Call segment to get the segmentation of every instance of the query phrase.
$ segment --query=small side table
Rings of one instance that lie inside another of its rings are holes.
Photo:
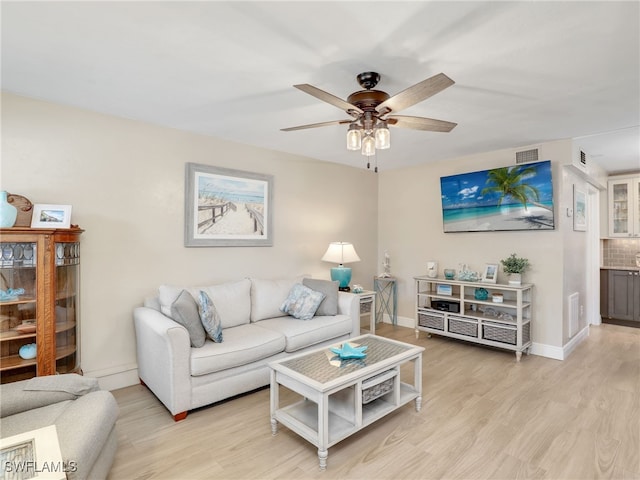
[[[360,297],[360,320],[363,317],[369,316],[370,324],[370,333],[375,335],[376,313],[376,301],[375,303],[376,292],[367,290],[362,291],[364,292],[358,293],[354,293]]]
[[[374,289],[378,297],[376,312],[376,316],[384,320],[384,313],[387,313],[393,325],[397,325],[397,285],[396,278],[392,277],[380,277],[376,276],[374,279]]]

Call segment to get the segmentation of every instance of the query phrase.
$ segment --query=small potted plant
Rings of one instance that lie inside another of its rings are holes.
[[[521,285],[521,274],[529,268],[530,266],[528,259],[519,257],[518,258],[514,252],[508,258],[500,260],[503,267],[503,271],[508,274],[510,278],[508,283],[514,285]]]

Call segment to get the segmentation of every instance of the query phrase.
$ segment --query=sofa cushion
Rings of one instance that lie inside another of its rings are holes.
[[[285,338],[280,332],[270,329],[265,329],[255,324],[247,324],[224,329],[225,343],[215,343],[207,340],[202,348],[191,350],[191,375],[198,376],[215,372],[250,363],[276,354],[283,351],[285,347]]]
[[[315,314],[319,316],[326,315],[336,315],[338,312],[338,301],[339,281],[333,281],[309,278],[304,278],[302,282],[304,286],[311,288],[313,290],[323,293],[325,296],[318,308]]]
[[[282,334],[286,339],[285,352],[294,352],[300,349],[342,336],[350,334],[352,330],[352,321],[350,316],[346,315],[336,315],[334,316],[316,316],[307,321],[301,321],[289,316],[264,320],[256,324],[266,330],[270,330]]]
[[[287,314],[279,309],[287,297],[293,285],[302,281],[303,276],[289,278],[272,280],[257,279],[251,278],[251,321],[256,322],[265,319],[283,316]]]
[[[305,320],[310,320],[315,314],[320,304],[325,296],[324,294],[306,287],[300,283],[295,283],[287,297],[280,308],[284,312],[298,319]]]
[[[189,334],[191,346],[198,348],[203,346],[206,338],[206,334],[201,319],[199,312],[199,307],[192,295],[186,290],[182,290],[178,297],[172,304],[170,310],[170,315],[172,319],[186,328]]]
[[[223,343],[223,338],[222,327],[220,318],[216,308],[210,297],[204,292],[204,291],[200,291],[199,296],[198,309],[200,316],[201,323],[206,331],[209,338],[216,343]]]
[[[196,287],[185,287],[197,302],[200,290],[205,291],[213,301],[220,316],[223,329],[244,324],[249,323],[251,311],[251,281],[246,279],[235,282],[229,282],[212,286]],[[159,287],[159,297],[162,313],[171,318],[170,306],[175,300],[183,289],[183,288],[164,285]]]

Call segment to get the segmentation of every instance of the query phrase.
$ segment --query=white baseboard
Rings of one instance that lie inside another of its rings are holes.
[[[588,338],[590,332],[588,324],[572,338],[568,343],[564,345],[563,350],[564,355],[563,359],[566,359],[578,345]]]
[[[415,319],[413,318],[407,317],[397,316],[397,325],[400,326],[410,328],[414,328],[415,326]],[[382,322],[385,323],[392,324],[390,316],[387,314],[383,314],[383,317]]]
[[[83,370],[83,374],[84,376],[97,378],[101,389],[110,391],[133,385],[139,384],[140,381],[138,375],[137,364],[131,364],[112,368],[99,370]]]
[[[557,360],[564,360],[564,353],[562,347],[558,347],[550,345],[533,342],[531,346],[530,353],[536,355]]]

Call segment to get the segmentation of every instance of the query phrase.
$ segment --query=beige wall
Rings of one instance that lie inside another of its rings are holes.
[[[192,285],[220,282],[250,276],[274,278],[303,273],[328,279],[330,264],[319,261],[330,241],[352,241],[362,261],[353,265],[353,282],[370,288],[377,269],[377,176],[372,172],[228,142],[207,136],[197,135],[7,94],[2,94],[2,145],[1,188],[27,197],[35,203],[72,204],[72,221],[83,228],[81,272],[82,366],[85,373],[102,377],[128,373],[129,382],[135,380],[135,343],[131,311],[163,283]],[[274,246],[268,247],[184,248],[183,243],[184,171],[186,161],[274,175]],[[122,386],[107,382],[108,387]]]
[[[384,251],[391,255],[392,274],[398,278],[399,317],[406,322],[414,322],[413,276],[425,274],[427,260],[438,260],[440,270],[465,263],[477,271],[513,253],[529,258],[532,264],[523,281],[535,283],[533,339],[539,353],[556,357],[569,340],[566,297],[575,290],[585,297],[585,235],[574,231],[565,210],[572,205],[572,184],[586,185],[584,177],[563,166],[569,165],[576,151],[570,140],[539,144],[540,158],[552,160],[556,230],[536,232],[443,233],[439,181],[441,176],[514,164],[514,149],[478,154],[415,167],[378,173],[314,160],[11,95],[2,94],[2,158],[0,187],[26,196],[36,203],[73,204],[72,221],[86,230],[82,244],[82,368],[88,374],[102,377],[104,387],[114,388],[135,382],[136,363],[131,311],[163,283],[190,285],[221,282],[249,276],[273,278],[304,273],[327,279],[330,265],[319,260],[331,240],[353,241],[363,262],[353,264],[353,281],[371,289],[373,276],[381,271]],[[274,175],[274,247],[187,248],[183,247],[184,163],[193,162]],[[505,282],[507,277],[501,272],[498,281]],[[580,329],[587,323],[581,316]]]
[[[573,279],[584,270],[584,262],[568,265],[564,260],[565,231],[568,225],[564,213],[571,201],[563,186],[563,164],[570,163],[572,145],[570,140],[537,145],[541,160],[551,160],[554,189],[555,231],[538,231],[443,233],[440,192],[440,177],[455,174],[506,166],[515,164],[515,151],[525,150],[531,147],[496,151],[457,158],[405,169],[400,169],[381,173],[379,180],[379,217],[378,254],[380,259],[386,249],[392,258],[392,273],[398,277],[398,315],[413,319],[415,304],[413,276],[426,274],[426,263],[432,259],[438,262],[441,275],[444,268],[458,268],[459,264],[465,263],[473,270],[482,271],[486,263],[497,263],[512,253],[528,258],[533,266],[523,276],[523,281],[535,284],[534,297],[534,319],[532,327],[533,342],[539,346],[539,353],[544,353],[545,347],[559,348],[563,347],[565,277]],[[498,282],[505,283],[509,280],[500,268]],[[582,248],[572,253],[580,256]],[[569,281],[570,288],[576,287]]]

